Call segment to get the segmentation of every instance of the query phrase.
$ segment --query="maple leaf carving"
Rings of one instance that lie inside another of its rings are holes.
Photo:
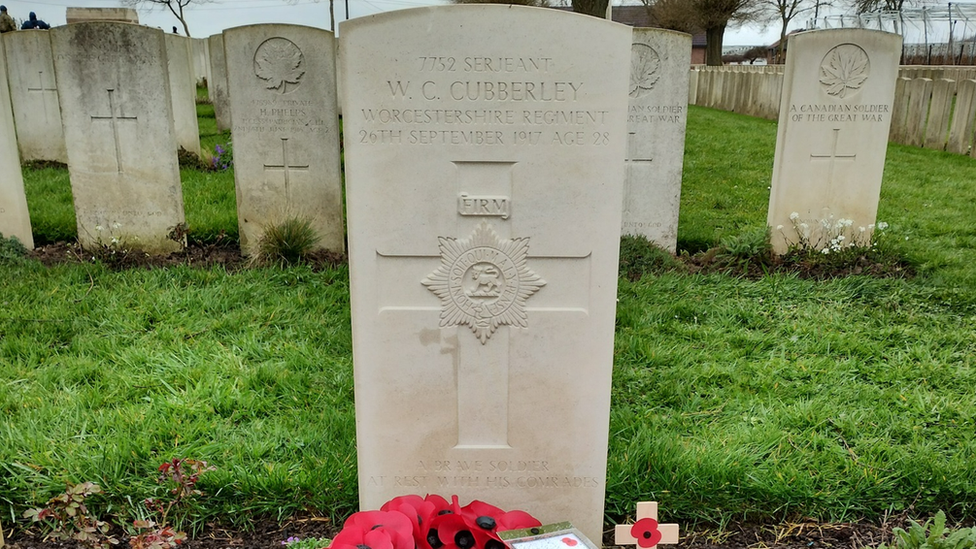
[[[636,97],[653,88],[660,76],[659,72],[661,63],[660,57],[656,51],[648,45],[639,43],[632,44],[631,71],[631,86],[630,95]]]
[[[819,81],[825,88],[827,94],[844,99],[850,90],[856,90],[862,87],[868,77],[869,61],[866,52],[858,46],[851,44],[843,44],[832,49],[827,55],[821,66],[821,76]]]
[[[285,94],[287,84],[298,84],[305,72],[303,55],[300,49],[291,41],[281,38],[274,38],[263,43],[255,53],[254,66],[256,76],[265,81],[267,89],[275,89]]]

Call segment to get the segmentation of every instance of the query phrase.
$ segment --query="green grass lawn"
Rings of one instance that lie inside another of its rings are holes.
[[[852,277],[819,282],[776,273],[757,280],[723,274],[693,275],[674,272],[620,280],[607,493],[608,520],[632,513],[634,501],[658,499],[666,519],[719,525],[742,520],[776,521],[803,515],[827,520],[876,518],[890,511],[909,510],[915,517],[945,509],[952,519],[976,519],[976,215],[976,159],[890,145],[878,219],[889,222],[890,249],[912,262],[919,275],[912,279]],[[316,272],[304,267],[236,271],[188,268],[115,270],[93,263],[47,268],[26,262],[0,266],[0,515],[6,527],[28,507],[43,503],[70,482],[95,481],[107,492],[94,506],[104,513],[133,516],[135,503],[162,490],[154,481],[158,464],[173,457],[203,458],[218,468],[200,480],[206,495],[187,519],[192,526],[217,518],[242,524],[256,515],[281,519],[307,510],[340,519],[357,507],[353,392],[347,269]],[[725,112],[690,107],[678,250],[703,251],[727,237],[764,228],[776,124]],[[237,233],[232,172],[182,171],[190,238],[205,241]],[[24,169],[36,240],[41,243],[72,238],[75,230],[66,170]],[[199,105],[205,149],[229,139],[215,130],[210,107]]]

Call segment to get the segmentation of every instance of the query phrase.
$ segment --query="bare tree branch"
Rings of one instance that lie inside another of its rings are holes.
[[[147,5],[151,9],[155,7],[166,8],[178,19],[183,27],[185,35],[191,37],[184,14],[184,8],[191,4],[204,4],[213,2],[215,0],[119,0],[124,5],[134,7],[138,7],[142,5]]]

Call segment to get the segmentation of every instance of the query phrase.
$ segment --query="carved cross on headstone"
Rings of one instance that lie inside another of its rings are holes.
[[[679,524],[658,524],[658,502],[641,502],[637,504],[636,522],[632,525],[615,525],[614,545],[636,545],[643,549],[648,549],[663,544],[677,544],[679,540]]]
[[[38,71],[38,87],[28,87],[27,90],[30,94],[32,92],[41,94],[41,98],[45,120],[49,117],[47,104],[49,95],[45,95],[45,93],[52,92],[54,93],[54,98],[57,99],[57,87],[46,87],[43,76],[44,71]]]
[[[108,121],[112,129],[115,151],[116,164],[118,173],[124,173],[121,148],[121,139],[120,137],[118,123],[124,121],[128,121],[133,122],[138,120],[138,117],[132,116],[125,116],[120,107],[117,116],[114,96],[115,88],[107,88],[110,114],[99,116],[91,115],[91,121],[102,120]]]
[[[811,161],[816,160],[829,160],[828,177],[827,182],[829,190],[833,188],[833,180],[835,164],[837,160],[847,160],[854,161],[858,155],[852,154],[845,155],[837,154],[839,142],[839,135],[841,130],[835,127],[832,134],[832,143],[831,150],[829,154],[810,155]]]
[[[407,304],[402,297],[382,303],[380,313],[440,311],[440,330],[456,329],[454,356],[457,385],[458,435],[456,448],[509,448],[509,364],[511,328],[528,328],[537,314],[588,314],[590,254],[576,257],[540,254],[531,244],[531,235],[510,236],[516,216],[507,209],[497,211],[495,219],[487,221],[484,212],[468,215],[460,208],[456,225],[458,238],[448,236],[438,237],[441,254],[377,251],[382,286],[416,284],[427,291],[417,294],[417,300]],[[457,195],[474,199],[485,196],[512,198],[514,162],[460,162],[454,162],[457,168]],[[533,307],[533,295],[545,286],[570,284],[583,302],[577,307]],[[404,273],[419,274],[422,278],[414,282]],[[511,212],[517,212],[517,201],[513,201]],[[543,281],[536,273],[547,276]]]
[[[288,151],[288,138],[281,138],[282,146],[282,164],[264,164],[265,171],[282,170],[284,181],[284,190],[286,198],[290,201],[290,175],[291,171],[309,172],[309,164],[299,165],[294,165],[290,163]]]
[[[628,135],[628,155],[626,161],[627,168],[626,171],[626,181],[624,187],[624,199],[623,212],[630,213],[634,195],[635,197],[638,193],[634,187],[639,184],[635,177],[635,171],[633,168],[635,163],[651,163],[654,159],[646,158],[640,158],[636,150],[636,132],[631,131]]]

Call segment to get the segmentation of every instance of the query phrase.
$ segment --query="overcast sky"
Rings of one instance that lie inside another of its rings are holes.
[[[195,37],[206,37],[220,32],[224,29],[242,25],[262,23],[284,23],[301,24],[329,29],[329,0],[294,0],[290,3],[283,0],[216,0],[203,4],[192,4],[186,8],[186,17],[191,35]],[[26,19],[29,12],[34,11],[38,17],[53,26],[65,24],[66,7],[121,7],[119,0],[0,0],[8,8],[8,12],[16,19]],[[443,4],[446,0],[336,0],[335,5],[337,24],[346,18],[345,6],[348,1],[350,18],[382,12],[421,6]],[[743,29],[726,31],[725,45],[766,45],[778,39],[778,29],[771,27],[765,30],[747,27]],[[183,35],[182,27],[174,16],[165,8],[146,9],[139,8],[140,23],[169,30],[175,25]]]

